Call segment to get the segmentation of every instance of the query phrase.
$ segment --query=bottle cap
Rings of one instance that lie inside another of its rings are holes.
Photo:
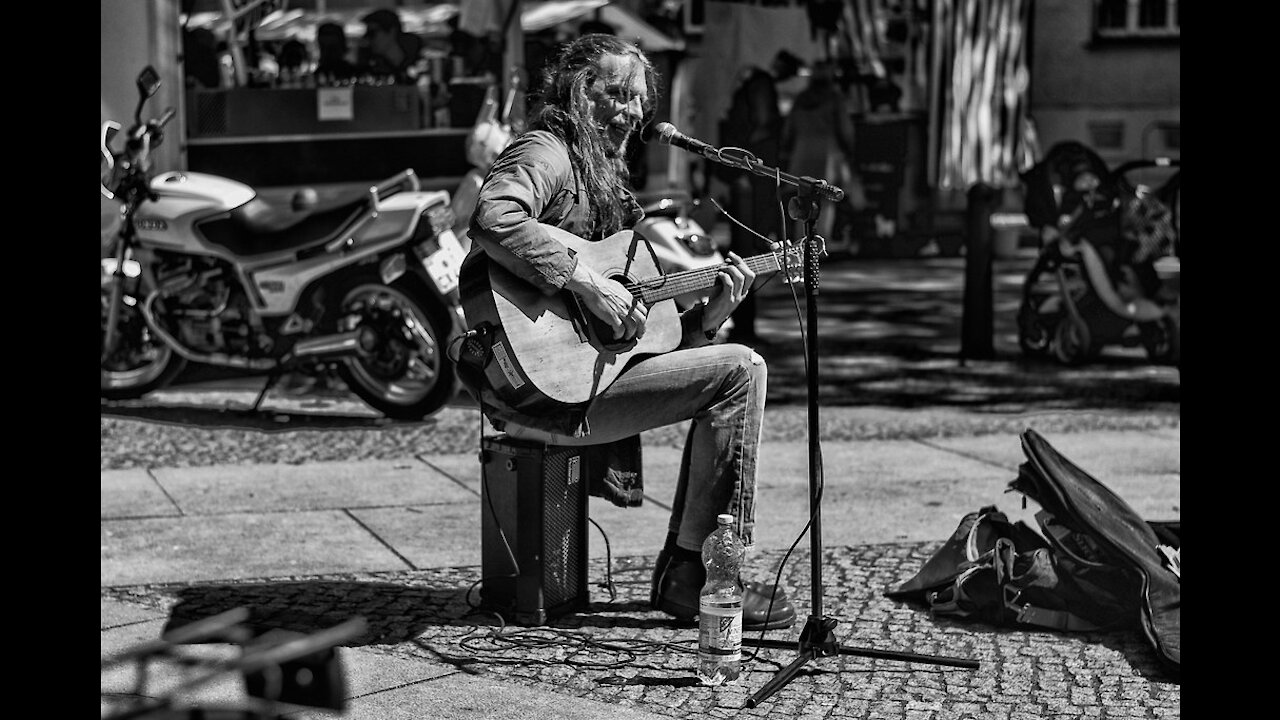
[[[717,517],[717,522],[722,525],[727,525],[733,523],[735,519],[733,515],[725,513],[727,514],[719,514]]]

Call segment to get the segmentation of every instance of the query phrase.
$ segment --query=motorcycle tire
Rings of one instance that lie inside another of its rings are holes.
[[[352,392],[373,408],[391,419],[416,421],[431,415],[452,399],[456,389],[455,369],[445,352],[450,325],[446,309],[437,305],[432,295],[418,285],[421,281],[413,276],[405,275],[388,286],[375,273],[359,275],[343,285],[339,293],[339,317],[347,318],[344,331],[363,324],[377,331],[378,342],[372,351],[359,357],[346,358],[338,366],[338,374]]]
[[[179,375],[187,364],[187,360],[176,352],[150,330],[139,308],[140,299],[135,296],[132,302],[122,302],[117,327],[118,338],[115,350],[102,356],[100,398],[110,400],[135,399],[166,386]],[[104,284],[101,289],[101,307],[102,319],[100,344],[104,341],[110,294],[110,284]]]

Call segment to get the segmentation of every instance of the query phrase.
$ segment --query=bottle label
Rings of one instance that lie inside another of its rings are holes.
[[[740,602],[727,607],[704,603],[700,604],[699,656],[701,660],[713,660],[721,662],[736,662],[741,660],[742,626],[742,608]]]

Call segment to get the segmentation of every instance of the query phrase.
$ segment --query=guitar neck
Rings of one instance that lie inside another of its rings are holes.
[[[638,282],[627,286],[633,295],[638,295],[646,304],[651,305],[659,301],[676,297],[686,293],[706,289],[716,284],[721,265],[717,264],[663,275]],[[776,253],[767,253],[743,259],[748,267],[758,275],[768,274],[782,270]]]

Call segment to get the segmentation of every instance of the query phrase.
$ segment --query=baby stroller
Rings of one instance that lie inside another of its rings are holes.
[[[1051,356],[1063,364],[1077,365],[1096,357],[1105,346],[1143,347],[1152,362],[1180,367],[1179,278],[1180,237],[1178,231],[1180,171],[1177,159],[1161,158],[1126,162],[1111,171],[1096,153],[1076,141],[1055,144],[1043,160],[1021,175],[1026,192],[1025,208],[1030,224],[1041,232],[1042,252],[1023,283],[1023,295],[1017,318],[1019,345],[1026,356]],[[1164,177],[1157,190],[1133,179],[1153,173]]]

